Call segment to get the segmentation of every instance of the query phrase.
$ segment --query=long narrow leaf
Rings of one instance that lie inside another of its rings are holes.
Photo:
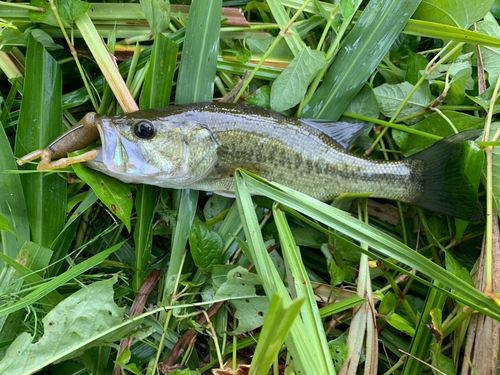
[[[0,201],[0,213],[7,221],[15,234],[5,230],[0,231],[3,254],[13,258],[15,257],[25,241],[29,240],[29,226],[24,195],[19,175],[2,173],[5,170],[16,170],[17,168],[12,150],[2,124],[0,124],[0,191],[3,192]],[[3,269],[3,261],[0,261],[0,269]]]
[[[235,193],[237,200],[238,207],[243,224],[244,230],[256,269],[263,282],[263,287],[269,299],[274,293],[278,293],[284,296],[284,300],[286,304],[291,304],[291,299],[287,290],[280,277],[269,255],[266,250],[249,191],[244,178],[237,172],[235,176]],[[294,359],[294,368],[302,373],[309,374],[326,374],[326,370],[320,360],[321,354],[315,350],[318,348],[312,344],[308,333],[301,319],[296,319],[285,342]]]
[[[324,332],[323,326],[315,299],[312,287],[308,275],[289,226],[286,220],[285,213],[275,205],[273,209],[273,215],[275,219],[280,238],[280,242],[283,252],[287,259],[293,274],[297,296],[306,298],[306,302],[303,306],[301,315],[312,342],[316,346],[316,350],[321,354],[320,358],[323,363],[323,366],[329,374],[334,374],[335,370],[331,358],[330,352]]]
[[[371,1],[365,9],[354,27],[345,39],[344,46],[338,53],[321,86],[312,97],[302,114],[305,117],[323,118],[333,120],[337,120],[345,109],[355,96],[372,73],[391,46],[419,4],[420,0],[401,1],[397,0],[384,0],[380,1]],[[399,22],[392,22],[395,18]]]
[[[330,227],[335,229],[356,240],[366,244],[384,256],[392,258],[409,267],[414,268],[428,277],[438,281],[445,286],[461,294],[453,297],[467,304],[473,304],[475,308],[496,319],[500,320],[500,307],[491,299],[467,283],[385,233],[355,219],[343,211],[276,183],[269,182],[245,172],[242,176],[250,188],[306,215]]]
[[[15,154],[19,157],[37,149],[43,149],[48,146],[50,142],[62,133],[64,129],[62,122],[62,80],[61,71],[57,63],[41,44],[30,35],[28,41],[26,75],[15,148]],[[21,176],[30,226],[32,241],[42,246],[49,246],[64,226],[66,201],[66,182],[58,176],[54,174],[47,176],[41,173],[34,173]],[[35,169],[35,165],[28,165],[22,168],[30,170]]]

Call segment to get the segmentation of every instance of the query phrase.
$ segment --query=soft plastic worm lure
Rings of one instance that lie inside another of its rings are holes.
[[[89,112],[79,122],[55,139],[47,148],[36,150],[24,156],[17,160],[18,165],[22,165],[37,158],[41,158],[36,170],[49,170],[61,168],[69,165],[94,159],[98,155],[98,150],[91,150],[83,154],[74,157],[66,158],[67,153],[82,149],[86,147],[93,142],[99,137],[99,132],[96,124],[94,120],[95,112]],[[52,159],[60,159],[55,161]]]

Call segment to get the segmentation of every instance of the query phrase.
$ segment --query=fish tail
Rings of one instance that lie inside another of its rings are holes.
[[[442,139],[430,147],[408,158],[422,171],[421,184],[421,193],[411,204],[440,213],[468,220],[479,220],[483,215],[482,207],[477,198],[477,192],[464,172],[463,156],[463,148],[459,144],[465,141],[476,139],[482,132],[477,129],[470,129]]]

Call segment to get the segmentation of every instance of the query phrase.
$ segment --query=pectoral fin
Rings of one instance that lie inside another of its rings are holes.
[[[257,164],[251,163],[231,163],[227,164],[215,166],[215,170],[217,171],[219,179],[226,178],[233,178],[235,174],[236,169],[240,168],[260,176],[263,176],[267,170],[262,166]]]

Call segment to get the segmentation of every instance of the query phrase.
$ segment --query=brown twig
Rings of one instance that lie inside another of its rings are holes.
[[[146,278],[143,283],[137,294],[131,307],[129,313],[129,317],[140,314],[143,312],[145,304],[149,295],[155,287],[159,279],[160,274],[160,270],[154,269]],[[120,349],[117,354],[117,359],[119,355],[126,347],[130,348],[132,337],[122,340],[120,344]],[[116,366],[113,372],[113,375],[121,375],[121,366]]]

